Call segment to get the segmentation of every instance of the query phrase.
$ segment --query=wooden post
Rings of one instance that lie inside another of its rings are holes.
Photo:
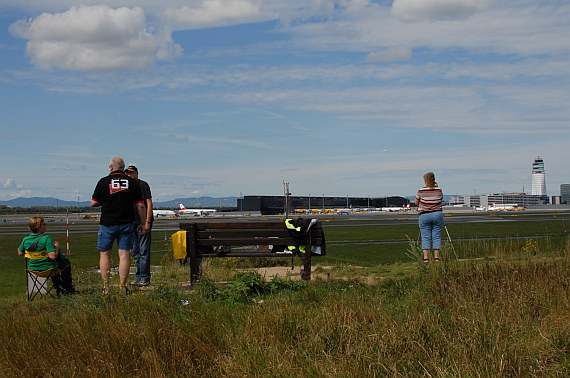
[[[310,281],[311,279],[311,237],[310,233],[305,237],[307,238],[305,247],[304,260],[304,273],[302,279],[305,280]]]
[[[190,282],[192,286],[198,279],[199,273],[199,269],[197,261],[196,250],[196,228],[195,224],[191,224],[190,228],[187,232],[187,253],[190,257]]]

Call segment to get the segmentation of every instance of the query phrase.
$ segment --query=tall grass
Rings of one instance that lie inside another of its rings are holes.
[[[555,237],[547,236],[538,238],[530,236],[522,238],[513,238],[490,240],[480,240],[474,239],[455,243],[456,248],[459,252],[460,258],[470,259],[487,257],[488,258],[519,258],[536,256],[551,257],[558,257],[567,256],[570,251],[570,245],[569,238]],[[487,251],[492,251],[491,255]]]
[[[188,292],[175,285],[164,284],[149,292],[140,292],[132,296],[91,294],[29,303],[15,302],[4,306],[0,319],[5,326],[0,329],[0,365],[4,375],[47,376],[55,375],[156,376],[405,376],[427,375],[452,376],[566,376],[570,372],[569,259],[567,254],[558,258],[535,258],[453,261],[430,265],[426,270],[412,270],[402,278],[388,277],[371,286],[354,281],[341,281],[264,285],[254,275],[233,285],[217,286],[218,294],[212,294],[210,282]],[[240,284],[260,285],[235,301]],[[178,269],[171,266],[170,277]]]

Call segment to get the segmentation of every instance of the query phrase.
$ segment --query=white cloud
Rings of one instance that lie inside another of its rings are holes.
[[[24,185],[16,183],[14,179],[8,177],[2,185],[0,191],[0,198],[7,199],[27,196],[31,196],[32,191],[28,189],[24,189]]]
[[[440,21],[418,16],[415,22],[404,22],[399,18],[390,15],[390,8],[383,6],[369,6],[365,12],[353,13],[337,10],[333,18],[324,22],[317,18],[304,23],[298,23],[284,30],[291,35],[291,45],[311,51],[354,52],[369,52],[386,48],[390,46],[409,46],[414,52],[422,50],[431,54],[439,52],[442,56],[452,49],[461,49],[469,52],[475,56],[483,56],[489,54],[530,56],[544,54],[565,54],[569,51],[568,22],[570,7],[567,3],[559,4],[548,2],[537,5],[535,1],[504,1],[494,7],[474,13],[466,19]],[[449,54],[446,59],[452,59],[457,55]]]
[[[342,6],[346,7],[347,10],[352,11],[360,11],[366,8],[369,4],[369,0],[341,0],[340,3]]]
[[[9,178],[2,184],[2,188],[7,189],[20,189],[24,186],[17,184],[16,184],[15,180],[11,178]]]
[[[34,19],[20,20],[10,26],[10,32],[14,35],[29,40],[26,47],[26,52],[34,63],[41,67],[56,67],[69,70],[88,71],[123,70],[139,69],[152,66],[156,58],[163,59],[179,55],[182,49],[173,43],[169,33],[152,34],[147,30],[145,13],[141,7],[113,9],[105,5],[74,7],[63,13],[44,13]]]
[[[266,144],[244,139],[236,139],[208,137],[202,137],[187,135],[177,135],[171,133],[167,135],[169,139],[174,141],[189,142],[197,142],[213,144],[232,145],[239,145],[260,148],[271,150],[275,150],[275,146],[270,146]]]
[[[371,62],[385,62],[400,61],[409,60],[412,55],[412,51],[409,47],[405,46],[396,46],[387,48],[383,51],[377,52],[372,52],[367,55],[366,61]]]
[[[33,192],[30,190],[12,190],[14,191],[0,192],[0,198],[6,199],[10,199],[22,197],[27,197],[31,196]],[[40,193],[38,193],[38,196],[40,196]]]
[[[394,0],[392,8],[392,15],[406,21],[423,20],[448,20],[465,18],[479,11],[489,8],[496,4],[499,0]]]
[[[166,8],[163,14],[165,19],[174,24],[174,28],[182,30],[219,26],[225,26],[263,19],[262,18],[259,1],[243,0],[206,0],[192,6],[184,6],[180,8]]]

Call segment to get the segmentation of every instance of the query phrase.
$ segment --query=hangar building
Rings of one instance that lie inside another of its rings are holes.
[[[237,199],[237,207],[239,211],[255,212],[259,211],[263,215],[283,214],[285,211],[292,212],[296,209],[306,209],[335,210],[341,208],[350,208],[354,209],[365,208],[400,207],[407,205],[409,203],[408,199],[399,196],[379,197],[338,197],[316,196],[292,196],[288,197],[288,209],[285,208],[285,196],[246,196]]]

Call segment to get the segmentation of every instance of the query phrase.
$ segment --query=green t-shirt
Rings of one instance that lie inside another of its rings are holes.
[[[37,252],[42,251],[46,251],[46,258],[40,259],[29,259],[28,264],[28,269],[32,270],[36,270],[40,271],[49,269],[54,267],[54,260],[51,260],[47,254],[48,253],[57,251],[50,236],[45,234],[41,239],[37,245],[36,250]],[[19,247],[18,248],[21,252],[25,252],[28,247],[42,234],[38,233],[33,233],[28,236],[24,237]]]

